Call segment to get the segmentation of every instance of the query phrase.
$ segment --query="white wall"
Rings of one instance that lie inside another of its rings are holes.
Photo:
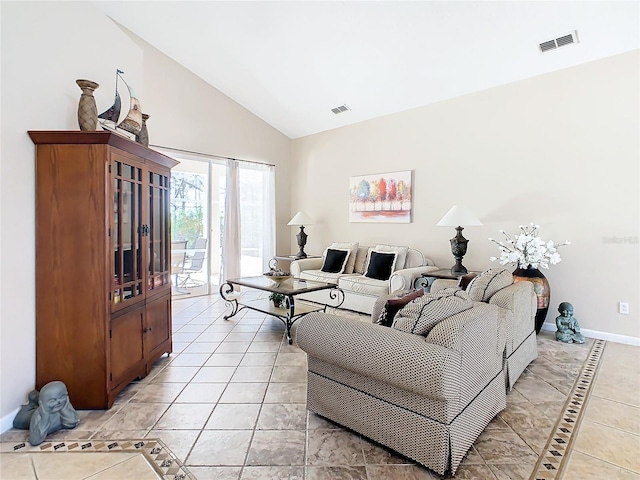
[[[638,51],[633,52],[400,113],[310,136],[293,141],[292,163],[296,180],[292,193],[292,207],[305,210],[319,222],[307,228],[307,253],[319,253],[331,241],[359,241],[367,246],[380,242],[410,245],[423,251],[441,267],[454,265],[448,240],[455,235],[454,229],[434,226],[453,204],[466,204],[485,224],[463,230],[470,243],[464,263],[469,269],[480,270],[499,265],[490,263],[489,257],[498,255],[497,247],[487,237],[500,238],[500,228],[515,234],[519,224],[534,222],[540,225],[542,239],[573,242],[561,250],[562,262],[544,271],[553,289],[547,322],[553,322],[560,301],[573,302],[576,317],[584,329],[640,338],[639,263],[639,72]],[[400,170],[414,170],[414,221],[409,224],[348,223],[348,181],[350,176]],[[631,315],[617,314],[618,301],[630,302]],[[609,237],[631,240],[626,243],[605,243]]]
[[[276,166],[276,211],[277,231],[283,232],[277,239],[276,252],[287,252],[289,248],[288,230],[282,230],[289,220],[291,179],[289,166],[291,142],[289,138],[281,133],[165,55],[123,28],[143,48],[145,91],[143,111],[151,116],[147,123],[150,134],[150,144],[196,152],[272,164]]]
[[[290,214],[289,171],[290,140],[267,124],[143,42],[132,38],[88,2],[3,2],[1,6],[1,101],[2,113],[0,157],[0,245],[1,249],[0,288],[0,432],[10,425],[15,411],[35,384],[35,247],[34,146],[27,134],[27,130],[78,130],[76,112],[81,91],[74,81],[79,78],[91,79],[101,84],[95,93],[99,111],[109,108],[113,100],[116,67],[123,70],[127,80],[141,99],[142,109],[150,114],[149,129],[152,143],[167,146],[276,164],[279,195],[277,199],[278,221],[282,229]],[[289,250],[289,237],[278,238],[279,248]]]

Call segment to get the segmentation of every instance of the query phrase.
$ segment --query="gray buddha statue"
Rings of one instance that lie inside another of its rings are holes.
[[[29,441],[31,445],[36,446],[42,443],[49,434],[62,429],[74,429],[79,423],[79,416],[70,402],[67,389],[64,383],[60,381],[54,381],[44,385],[40,391],[34,390],[28,394],[29,402],[21,407],[13,422],[14,428],[23,429],[29,429]]]
[[[581,344],[585,343],[585,338],[580,332],[580,327],[577,320],[573,316],[574,310],[572,304],[565,302],[561,302],[557,310],[562,314],[556,317],[556,322],[557,330],[555,336],[557,340],[566,343],[577,343]]]

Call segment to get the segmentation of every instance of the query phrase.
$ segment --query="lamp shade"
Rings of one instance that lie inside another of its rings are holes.
[[[309,225],[314,223],[307,213],[303,211],[298,211],[294,216],[287,225],[292,226],[294,226]]]
[[[478,218],[465,207],[463,206],[454,205],[436,225],[439,226],[478,226],[482,224]]]

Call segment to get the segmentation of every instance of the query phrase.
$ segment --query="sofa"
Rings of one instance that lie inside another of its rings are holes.
[[[445,289],[413,300],[398,312],[391,327],[378,324],[376,317],[372,323],[322,312],[310,313],[298,324],[296,334],[297,344],[308,356],[307,406],[309,410],[357,432],[441,474],[448,471],[454,474],[467,451],[492,419],[507,405],[503,361],[506,337],[500,307],[491,303],[473,302],[461,289]],[[448,303],[463,303],[467,307],[450,310]]]
[[[432,260],[426,258],[420,251],[408,247],[379,244],[375,246],[364,246],[354,242],[335,242],[324,251],[321,258],[298,259],[290,263],[290,272],[294,277],[304,279],[337,284],[344,294],[344,300],[339,308],[364,313],[370,315],[376,300],[379,296],[388,294],[396,290],[413,288],[414,281],[424,273],[438,269]],[[371,278],[366,275],[372,252],[388,254],[394,253],[396,257],[390,276],[386,279]],[[343,250],[348,251],[342,271],[334,272],[323,271],[329,250]],[[298,298],[335,307],[337,301],[330,298],[330,290],[325,290],[297,296]]]
[[[537,309],[537,302],[532,282],[513,282],[512,273],[505,269],[500,268],[488,269],[472,280],[466,287],[466,291],[472,293],[474,301],[487,303],[500,307],[500,320],[504,325],[504,329],[506,336],[505,350],[503,356],[505,375],[507,386],[510,390],[525,369],[537,356],[537,345],[535,327],[535,317]],[[435,292],[456,286],[459,281],[438,279],[431,285],[431,291]]]

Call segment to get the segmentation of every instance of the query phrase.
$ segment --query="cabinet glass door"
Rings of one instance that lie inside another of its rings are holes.
[[[149,222],[147,235],[148,239],[148,249],[149,269],[147,281],[147,290],[166,289],[170,288],[170,259],[169,240],[170,236],[169,209],[170,177],[169,172],[161,173],[148,170],[148,194]]]
[[[143,231],[140,227],[142,215],[142,169],[124,158],[116,157],[112,164],[113,198],[113,219],[111,233],[114,266],[112,271],[113,279],[111,295],[112,309],[117,310],[133,302],[143,298],[144,292],[142,286],[142,239]]]

